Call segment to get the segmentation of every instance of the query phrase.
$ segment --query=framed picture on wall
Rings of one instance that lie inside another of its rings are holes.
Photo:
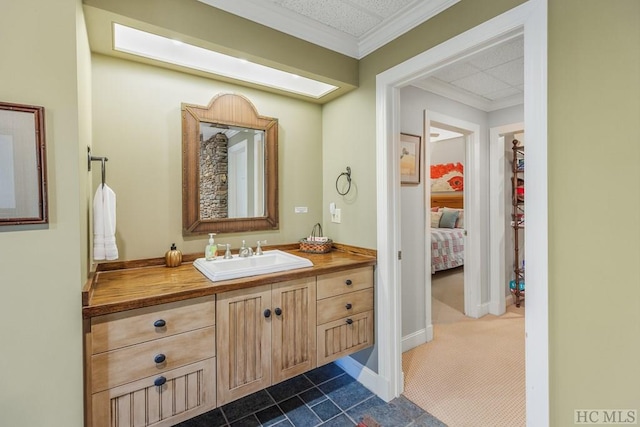
[[[401,184],[411,184],[415,185],[420,183],[420,168],[421,146],[421,137],[416,135],[401,133],[400,142],[400,162]]]
[[[0,225],[21,225],[44,224],[48,223],[47,191],[46,184],[46,165],[44,123],[44,107],[5,103],[0,102]]]

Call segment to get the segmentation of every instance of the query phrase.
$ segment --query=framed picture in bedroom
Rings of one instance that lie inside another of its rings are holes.
[[[400,142],[400,162],[401,184],[405,185],[416,185],[420,183],[420,168],[421,146],[421,137],[416,135],[401,133]]]
[[[44,125],[44,107],[6,103],[0,101],[0,225],[25,225],[48,224],[48,216],[46,176],[46,163]]]

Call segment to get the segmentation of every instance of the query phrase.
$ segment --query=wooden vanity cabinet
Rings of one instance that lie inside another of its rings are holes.
[[[315,330],[316,326],[316,286],[314,277],[241,290],[226,292],[217,295],[218,359],[218,405],[222,405],[312,369],[316,366]]]
[[[126,311],[91,318],[86,332],[88,393],[88,406],[90,410],[90,423],[93,427],[110,426],[170,426],[216,407],[215,318],[215,297],[211,296]]]
[[[374,316],[373,269],[369,267],[362,268],[321,275],[317,277],[317,348],[317,365],[323,365],[373,345],[374,335]]]
[[[123,265],[122,269],[100,271],[89,283],[83,295],[84,336],[85,422],[86,427],[171,426],[365,348],[373,345],[374,315],[373,262],[356,254],[334,253],[318,259],[318,266],[306,273],[310,276],[289,280],[275,276],[270,279],[256,278],[213,285],[196,270],[186,265],[173,269],[162,266],[148,266],[140,279],[141,270]]]

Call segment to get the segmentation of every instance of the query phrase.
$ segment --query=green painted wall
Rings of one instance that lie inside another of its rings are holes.
[[[640,2],[633,0],[606,2],[595,0],[549,1],[548,100],[549,135],[548,152],[549,180],[549,293],[551,416],[553,426],[573,425],[573,409],[629,408],[640,410],[640,271],[640,226],[637,213],[640,209],[640,58]]]
[[[82,337],[80,309],[80,290],[86,276],[87,237],[86,194],[88,175],[86,168],[86,146],[90,141],[84,108],[88,106],[89,55],[80,0],[51,1],[43,0],[3,1],[0,16],[0,99],[5,102],[44,106],[48,168],[49,224],[47,229],[19,231],[0,230],[0,335],[2,339],[0,354],[0,371],[2,378],[0,389],[0,423],[4,426],[46,426],[57,427],[82,426],[83,412],[82,373]]]
[[[94,54],[92,58],[93,72],[93,129],[95,154],[107,156],[107,182],[117,195],[118,208],[116,238],[121,259],[137,259],[163,256],[173,242],[185,253],[204,253],[208,235],[182,237],[182,154],[181,103],[207,105],[218,93],[238,93],[247,97],[261,115],[279,118],[278,150],[280,227],[276,230],[217,235],[216,242],[231,244],[232,248],[240,247],[242,239],[255,248],[257,240],[267,240],[268,244],[291,243],[307,235],[315,223],[321,221],[322,166],[321,107],[316,104],[174,71],[106,56]],[[305,214],[294,214],[294,206],[306,206],[310,210]],[[93,183],[100,182],[100,167],[94,167]]]
[[[636,267],[640,258],[640,229],[635,217],[640,207],[640,123],[640,4],[635,0],[550,0],[549,8],[549,305],[552,426],[573,425],[573,410],[588,408],[638,408],[640,334],[640,275]],[[46,106],[50,215],[50,224],[47,230],[0,231],[1,277],[0,322],[3,326],[0,366],[5,386],[0,388],[0,415],[6,425],[82,426],[82,373],[80,289],[86,275],[89,201],[93,186],[84,164],[84,147],[101,131],[97,123],[89,124],[87,109],[104,109],[103,101],[91,100],[86,44],[78,0],[2,2],[0,38],[13,42],[0,44],[0,75],[3,101]],[[314,158],[320,174],[315,204],[321,204],[327,234],[339,242],[375,248],[376,200],[375,173],[375,75],[518,4],[519,0],[466,0],[360,61],[359,89],[322,107],[314,132],[322,133],[321,148],[300,147],[299,156]],[[257,108],[275,116],[295,118],[296,101],[265,99],[256,91]],[[354,188],[351,198],[336,197],[335,178],[348,165],[353,168]],[[175,187],[176,173],[151,169],[171,188],[170,193],[154,192],[165,207],[180,199]],[[285,194],[305,194],[309,189],[298,179],[307,169],[294,163],[285,183]],[[142,69],[109,63],[116,60],[96,59],[96,73],[114,71],[134,74]],[[330,225],[327,206],[333,200],[343,209],[343,224]],[[193,85],[192,90],[221,88],[215,83],[180,78],[180,85]],[[292,135],[286,135],[288,145],[306,136],[297,126]],[[93,144],[96,151],[108,147],[107,137]],[[165,74],[149,72],[149,79],[169,78]],[[165,146],[161,156],[176,154]],[[141,248],[141,256],[157,250]],[[107,97],[94,88],[93,97]],[[303,114],[316,117],[319,112],[307,111]],[[359,360],[367,362],[370,356],[363,354]]]

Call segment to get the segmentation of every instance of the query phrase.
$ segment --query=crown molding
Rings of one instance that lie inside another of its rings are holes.
[[[446,0],[416,1],[399,13],[359,38],[350,35],[273,3],[259,0],[197,0],[206,4],[301,39],[356,59],[360,59],[455,4],[461,0]]]
[[[275,4],[258,0],[197,0],[208,5],[225,11],[309,42],[348,56],[359,59],[358,40],[354,37]]]
[[[386,44],[459,2],[461,0],[433,0],[429,1],[417,1],[405,8],[398,14],[392,17],[361,37],[358,43],[359,60],[360,59]]]

